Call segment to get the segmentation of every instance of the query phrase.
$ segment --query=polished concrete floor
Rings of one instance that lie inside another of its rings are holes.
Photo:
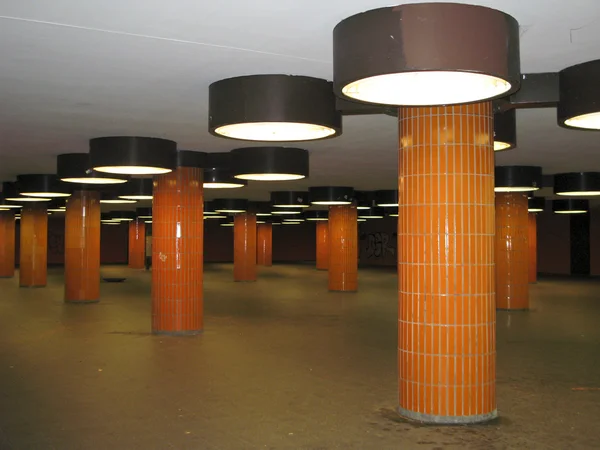
[[[358,294],[327,293],[326,273],[304,266],[285,265],[262,269],[257,283],[233,283],[231,265],[216,265],[205,268],[205,333],[198,337],[176,338],[150,335],[150,274],[117,267],[102,268],[105,274],[128,276],[126,283],[102,285],[102,302],[91,305],[67,305],[62,302],[62,270],[51,268],[48,288],[20,290],[16,279],[0,279],[0,449],[473,449],[600,449],[600,282],[552,278],[532,286],[532,312],[498,313],[498,420],[488,425],[452,427],[422,426],[402,421],[396,414],[396,347],[397,309],[395,272],[387,270],[361,270]]]

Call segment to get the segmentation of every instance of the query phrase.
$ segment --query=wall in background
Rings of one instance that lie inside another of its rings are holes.
[[[373,219],[359,223],[359,262],[361,265],[394,266],[397,264],[397,220],[394,218],[385,218],[383,219]]]
[[[126,264],[128,257],[128,224],[122,224],[118,226],[101,226],[101,264]],[[58,217],[49,217],[48,224],[48,258],[47,260],[49,265],[64,265],[64,217],[56,216]],[[16,229],[15,261],[18,265],[19,258],[20,224],[17,220]]]
[[[538,272],[549,274],[563,274],[567,275],[571,273],[571,258],[570,219],[568,215],[558,215],[548,211],[538,215]],[[394,266],[397,260],[396,247],[397,243],[396,228],[396,220],[392,218],[359,223],[359,262],[363,265]],[[274,262],[315,261],[315,223],[306,223],[301,225],[287,226],[274,226],[273,231],[273,258]],[[204,250],[206,262],[231,262],[233,258],[233,227],[220,227],[216,222],[206,220],[205,225],[205,239]],[[101,264],[126,264],[128,256],[128,223],[117,226],[101,226]],[[48,264],[64,264],[64,219],[59,216],[49,218],[48,229]],[[592,210],[590,217],[590,274],[600,276],[600,210]],[[19,222],[16,223],[16,262],[19,256]]]
[[[282,225],[273,227],[273,262],[306,261],[315,261],[316,241],[315,226],[312,222],[299,225]],[[233,227],[221,227],[217,221],[208,220],[204,221],[204,262],[233,262]]]
[[[204,262],[233,262],[233,227],[221,227],[218,220],[204,220]]]
[[[273,262],[316,261],[316,225],[312,222],[306,222],[299,225],[281,225],[273,227]]]
[[[570,254],[571,250],[570,235],[570,220],[569,215],[561,214],[555,214],[548,210],[543,213],[538,214],[537,222],[538,252],[538,272],[545,274],[562,274],[566,275],[570,274],[571,266],[571,259]]]
[[[101,226],[101,264],[127,264],[128,260],[128,255],[129,223],[125,222],[117,226],[109,225],[105,225]]]
[[[590,216],[590,274],[593,276],[600,276],[600,209],[596,209],[591,211]]]

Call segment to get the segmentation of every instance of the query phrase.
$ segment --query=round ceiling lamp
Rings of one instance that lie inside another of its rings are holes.
[[[302,179],[308,177],[309,173],[309,155],[308,151],[300,148],[282,147],[252,147],[246,148],[235,149],[230,152],[231,156],[231,163],[232,175],[238,179],[258,181],[289,181]]]
[[[326,210],[311,210],[309,211],[305,211],[304,214],[304,218],[308,221],[327,221],[328,219],[328,211]]]
[[[398,207],[388,207],[384,209],[385,213],[388,217],[393,217],[397,218],[398,216]]]
[[[136,213],[133,211],[128,211],[125,210],[121,211],[113,211],[110,213],[113,221],[124,222],[128,222],[132,221],[137,218],[136,217]]]
[[[589,209],[589,201],[585,199],[560,199],[556,200],[553,200],[552,203],[553,212],[559,214],[580,214],[587,213]]]
[[[520,87],[519,26],[514,18],[500,11],[485,7],[453,3],[419,3],[380,8],[355,15],[340,22],[335,28],[333,34],[334,66],[334,91],[336,95],[363,102],[387,105],[423,106],[460,104],[488,100],[511,94]]]
[[[71,195],[67,185],[61,183],[56,175],[44,174],[29,174],[25,175],[17,175],[17,188],[20,195],[31,197],[49,198],[66,197]]]
[[[367,210],[363,210],[359,211],[357,216],[358,218],[367,219],[382,219],[385,217],[385,213],[383,208],[381,207],[372,207]]]
[[[117,196],[115,193],[111,192],[101,192],[100,203],[103,204],[133,204],[138,202],[135,200],[124,199]]]
[[[47,211],[50,212],[62,212],[62,213],[66,212],[66,202],[64,198],[55,198],[50,201],[47,206]]]
[[[89,146],[90,162],[93,170],[106,173],[132,175],[157,175],[170,172],[175,169],[177,161],[177,145],[174,141],[158,138],[117,136],[119,137],[105,137],[90,139]]]
[[[14,202],[18,204],[33,202],[46,202],[51,200],[51,198],[45,197],[46,198],[38,197],[29,197],[21,195],[18,191],[17,187],[17,183],[13,182],[3,182],[3,188],[2,193],[5,201]]]
[[[331,83],[325,80],[311,77],[273,74],[274,75],[254,75],[229,78],[212,83],[209,88],[209,132],[217,136],[250,141],[281,142],[316,140],[338,136],[342,133],[342,124],[341,113],[336,110],[336,102]]]
[[[203,187],[209,189],[218,189],[241,188],[247,185],[247,181],[234,178],[231,172],[231,153],[208,153],[206,159],[206,166],[204,172],[204,180]]]
[[[214,208],[213,203],[212,201],[204,201],[203,213],[204,215],[208,215],[217,214]]]
[[[214,207],[214,203],[211,201],[205,201],[204,203],[203,218],[206,219],[221,219],[226,218],[226,215],[222,213],[218,213],[215,209]]]
[[[70,183],[91,184],[119,184],[128,182],[126,176],[116,176],[96,171],[91,169],[90,153],[69,153],[63,154],[57,156],[57,176],[61,181]]]
[[[271,203],[267,201],[256,201],[250,203],[249,208],[250,211],[254,212],[257,217],[265,217],[272,216],[271,207]]]
[[[543,197],[530,197],[528,200],[528,212],[536,213],[539,212],[543,212],[545,208],[545,198]]]
[[[278,226],[282,224],[283,222],[281,218],[279,217],[269,217],[264,220],[268,223],[269,223],[274,226]]]
[[[276,191],[271,193],[271,204],[276,208],[307,208],[310,206],[309,197],[309,193],[305,191]]]
[[[494,151],[501,151],[515,148],[517,144],[516,123],[516,109],[510,109],[503,112],[494,113]]]
[[[285,216],[298,215],[302,214],[302,209],[281,208],[277,209],[277,208],[271,210],[272,215],[279,216]]]
[[[152,179],[144,178],[132,178],[130,181],[121,187],[118,192],[118,197],[122,199],[133,200],[153,200],[153,184]]]
[[[326,205],[330,206],[351,204],[354,199],[354,189],[351,187],[334,187],[326,186],[324,187],[313,187],[309,188],[309,196],[311,204],[320,205]]]
[[[398,207],[398,190],[379,190],[375,192],[375,204],[380,207]]]
[[[227,217],[221,221],[219,225],[223,227],[234,227],[234,219],[230,217]]]
[[[189,150],[179,150],[176,154],[176,167],[199,168],[203,169],[207,167],[208,159],[208,153],[204,152]]]
[[[363,210],[370,209],[375,203],[375,193],[371,191],[355,191],[354,194],[357,210]]]
[[[22,208],[22,205],[11,203],[7,200],[5,194],[7,194],[3,191],[0,195],[0,208],[4,210],[9,209],[17,209]]]
[[[600,172],[574,172],[572,173],[564,173],[554,175],[554,192],[556,195],[567,196],[596,196],[600,195]]]
[[[138,219],[152,219],[152,208],[150,207],[139,207],[137,208],[136,209],[136,214]]]
[[[119,221],[114,219],[111,213],[101,213],[101,223],[114,224],[118,224],[121,222]]]
[[[245,199],[240,199],[228,198],[226,199],[217,199],[213,200],[213,204],[216,212],[221,213],[226,213],[230,214],[243,213],[248,210],[248,201]]]
[[[600,130],[600,86],[598,82],[600,75],[600,60],[594,60],[569,67],[559,72],[559,100],[557,108],[557,120],[560,127],[585,130]]]
[[[525,192],[539,190],[542,186],[542,168],[538,166],[495,166],[495,192]]]

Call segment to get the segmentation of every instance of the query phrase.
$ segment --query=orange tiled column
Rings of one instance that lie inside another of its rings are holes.
[[[398,362],[399,366],[399,413],[407,418],[432,423],[476,423],[496,417],[495,374],[494,232],[494,167],[492,106],[490,102],[476,104],[442,107],[407,107],[399,109],[399,216],[398,220],[399,310]]]
[[[352,205],[345,205],[343,206],[330,206],[329,211],[329,218],[328,222],[329,226],[328,234],[329,242],[329,265],[328,269],[329,291],[357,291],[358,285],[358,249],[357,242],[358,238],[357,215],[356,207]]]
[[[537,214],[533,213],[528,213],[529,235],[528,234],[529,256],[529,283],[537,283]]]
[[[329,240],[328,236],[329,232],[329,225],[328,221],[316,221],[316,270],[327,270],[329,266]]]
[[[256,238],[257,234],[256,229],[256,216],[252,213],[243,213],[235,216],[234,221],[234,281],[256,281],[257,277],[256,258]]]
[[[199,334],[203,329],[203,169],[180,167],[173,172],[155,177],[153,185],[152,289],[152,332],[159,334],[188,335]]]
[[[268,223],[257,224],[257,265],[266,266],[272,266],[272,224]]]
[[[45,287],[47,283],[47,261],[48,227],[48,218],[46,206],[41,202],[35,202],[23,207],[20,223],[20,254],[19,271],[20,287]]]
[[[65,302],[88,303],[99,301],[100,289],[100,192],[86,191],[76,191],[68,199],[65,220]]]
[[[14,276],[15,268],[15,222],[14,213],[11,211],[0,211],[0,278],[10,278]]]
[[[145,245],[146,247],[145,238],[145,224],[144,220],[138,219],[129,222],[129,248],[128,267],[135,269],[145,269]]]
[[[529,251],[528,237],[529,233],[528,210],[528,203],[526,195],[521,192],[496,193],[496,228],[495,251],[496,289],[496,303],[497,309],[508,310],[525,310],[529,308]]]

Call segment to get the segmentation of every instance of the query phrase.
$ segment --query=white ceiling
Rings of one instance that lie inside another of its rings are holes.
[[[212,137],[207,131],[207,108],[208,84],[219,79],[246,74],[283,73],[332,78],[332,29],[340,20],[355,13],[395,3],[388,0],[223,0],[210,2],[194,0],[0,0],[0,180],[11,180],[19,173],[54,172],[56,154],[87,151],[88,138],[111,135],[134,135],[164,137],[177,141],[182,149],[221,151],[250,144]],[[397,129],[394,119],[386,116],[345,117],[343,137],[304,145],[311,151],[311,178],[302,182],[281,184],[255,183],[234,195],[266,200],[269,190],[291,189],[320,184],[349,185],[359,189],[391,189],[396,185]],[[514,15],[521,25],[522,72],[556,71],[573,64],[600,57],[600,0],[473,0],[469,2],[493,7]],[[575,170],[600,170],[600,133],[563,130],[556,125],[555,109],[518,111],[518,149],[497,155],[497,164],[541,164],[546,173]]]

